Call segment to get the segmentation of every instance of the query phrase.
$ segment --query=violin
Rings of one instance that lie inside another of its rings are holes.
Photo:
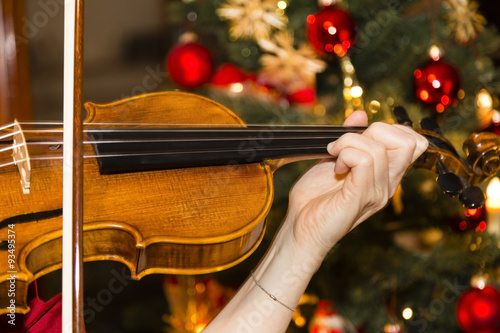
[[[135,280],[149,274],[201,274],[223,270],[242,261],[254,251],[263,237],[266,217],[273,201],[273,173],[284,164],[299,160],[329,157],[325,146],[347,132],[362,132],[363,127],[321,126],[267,126],[247,125],[229,109],[207,98],[183,92],[162,92],[142,95],[106,104],[86,103],[83,150],[84,192],[83,256],[85,261],[112,260],[125,264]],[[7,295],[14,273],[16,289],[15,303],[16,313],[29,312],[26,300],[28,285],[36,279],[61,267],[62,219],[62,130],[57,128],[34,128],[17,122],[0,128],[0,277],[0,295]],[[429,149],[415,162],[414,167],[430,170],[438,175],[438,182],[446,194],[459,197],[467,207],[480,207],[484,202],[484,193],[476,186],[500,168],[499,137],[491,133],[474,134],[463,144],[466,158],[462,158],[445,138],[432,120],[425,120],[418,131],[429,140]],[[412,125],[401,107],[394,111],[400,124]],[[10,298],[0,297],[0,314],[9,313]]]

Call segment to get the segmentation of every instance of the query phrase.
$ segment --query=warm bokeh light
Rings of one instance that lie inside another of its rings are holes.
[[[376,100],[372,100],[369,104],[369,109],[372,113],[376,113],[380,110],[381,106],[380,102]]]
[[[306,323],[306,319],[302,316],[298,316],[298,317],[294,319],[294,322],[297,327],[304,327]]]
[[[241,93],[243,91],[243,87],[244,88],[242,83],[234,83],[230,85],[230,91],[234,93]]]
[[[492,115],[492,122],[496,123],[500,123],[500,112],[499,112],[495,110],[493,111],[491,117]]]
[[[277,4],[278,8],[282,10],[285,10],[287,7],[287,3],[284,1],[279,1]]]
[[[487,90],[483,89],[477,94],[476,99],[476,103],[479,108],[492,108],[493,104],[493,101],[491,96]]]
[[[411,308],[408,307],[406,308],[402,311],[402,315],[405,320],[408,320],[412,318],[413,316],[413,312]]]
[[[354,98],[358,98],[362,96],[363,92],[362,88],[359,86],[356,86],[352,87],[350,92],[352,97]]]
[[[483,290],[486,286],[487,281],[488,277],[487,275],[479,274],[478,275],[474,275],[471,279],[471,286],[478,289]]]
[[[419,96],[420,94],[420,100],[421,98],[424,102],[425,101],[429,99],[429,95],[428,91],[424,90],[421,90]]]
[[[326,109],[323,105],[319,104],[318,104],[314,106],[313,111],[314,115],[317,117],[321,117],[325,115],[326,113]]]
[[[441,56],[441,51],[439,47],[435,45],[434,45],[430,47],[429,52],[429,56],[435,61],[439,60]]]

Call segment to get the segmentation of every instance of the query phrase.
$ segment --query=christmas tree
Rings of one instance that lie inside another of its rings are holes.
[[[162,89],[183,89],[207,96],[227,106],[249,123],[287,124],[341,124],[346,114],[355,109],[366,109],[372,121],[393,121],[392,109],[403,105],[415,122],[425,117],[433,118],[449,141],[457,148],[475,131],[496,131],[498,76],[491,55],[498,47],[500,39],[495,28],[486,21],[477,3],[467,0],[382,0],[306,1],[248,0],[166,2],[166,20],[172,29],[176,43],[171,47],[165,63],[172,81]],[[482,208],[466,209],[458,199],[445,196],[435,182],[436,175],[424,171],[410,170],[400,189],[388,207],[345,237],[331,252],[313,280],[289,328],[289,332],[500,332],[499,253],[499,240],[494,228],[496,212]],[[213,276],[222,284],[237,285],[246,276],[265,249],[286,211],[288,190],[295,179],[310,163],[306,162],[283,167],[276,174],[276,200],[268,221],[268,231],[261,247],[250,259],[229,270]]]

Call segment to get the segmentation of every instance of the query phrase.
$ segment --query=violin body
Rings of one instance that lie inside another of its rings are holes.
[[[273,200],[272,167],[262,162],[243,165],[227,165],[102,175],[96,158],[84,158],[84,261],[115,260],[127,265],[134,279],[153,273],[196,274],[212,272],[227,268],[241,261],[252,253],[264,235],[265,219]],[[12,165],[0,169],[2,189],[0,204],[0,231],[3,247],[0,251],[0,307],[0,314],[7,313],[10,300],[7,296],[11,287],[11,277],[15,275],[16,312],[25,313],[30,310],[26,306],[27,286],[35,279],[61,267],[62,225],[62,159],[31,159],[30,193],[23,193],[18,167]],[[228,109],[203,97],[177,92],[171,92],[132,98],[107,105],[86,104],[88,115],[85,123],[134,123],[141,127],[157,123],[204,124],[231,124],[243,128],[243,122]],[[52,156],[61,146],[62,133],[33,134],[26,132],[26,142],[43,141],[54,141],[54,146],[42,145],[30,147],[30,156]],[[15,251],[7,251],[8,229],[15,233]],[[85,145],[85,154],[94,154],[93,145]],[[13,267],[8,265],[10,254],[13,259]]]

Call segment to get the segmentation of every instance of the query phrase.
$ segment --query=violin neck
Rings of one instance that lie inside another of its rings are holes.
[[[220,127],[198,128],[179,127],[164,129],[129,129],[91,130],[90,136],[95,146],[101,173],[106,174],[172,169],[207,166],[234,165],[256,163],[287,158],[328,157],[327,144],[337,139],[343,134],[349,132],[361,132],[364,128],[358,127],[318,126],[294,126],[278,127],[252,126],[250,127]]]

